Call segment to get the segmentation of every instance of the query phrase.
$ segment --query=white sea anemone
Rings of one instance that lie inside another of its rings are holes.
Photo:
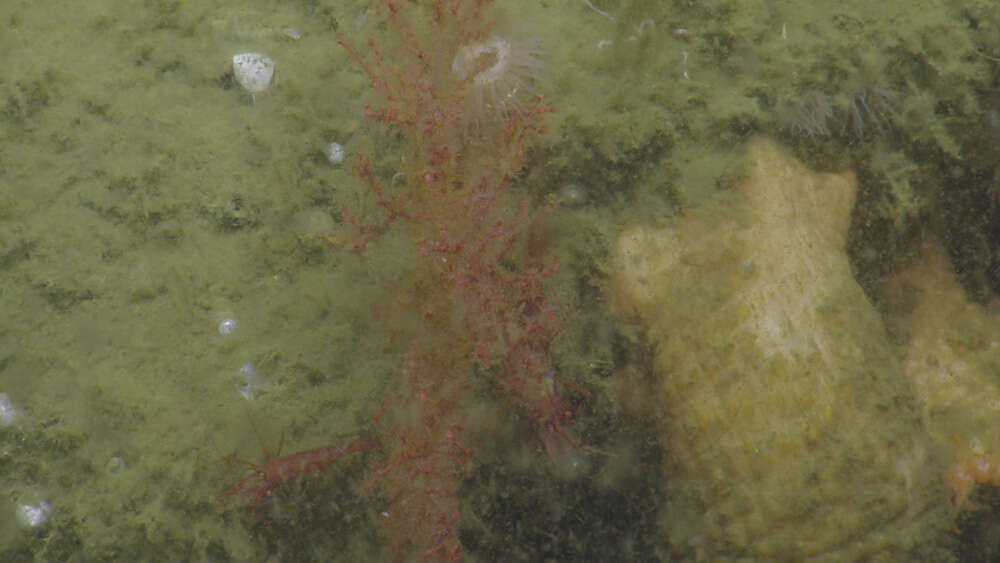
[[[495,35],[486,40],[462,46],[458,51],[453,61],[452,70],[460,80],[466,82],[469,89],[467,104],[475,121],[481,122],[506,116],[519,110],[525,99],[534,92],[533,84],[543,79],[542,72],[546,66],[540,59],[540,41],[536,39],[514,41]]]

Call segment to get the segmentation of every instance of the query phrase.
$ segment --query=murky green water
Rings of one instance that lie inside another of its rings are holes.
[[[413,267],[413,250],[403,230],[389,232],[361,258],[344,250],[352,231],[341,222],[344,207],[366,218],[377,213],[366,189],[351,173],[350,155],[369,153],[386,178],[407,165],[399,139],[363,117],[371,86],[333,39],[337,28],[360,44],[379,29],[362,1],[120,2],[5,2],[0,13],[0,389],[20,412],[13,424],[0,428],[0,560],[342,560],[378,559],[380,503],[360,493],[373,453],[337,464],[251,514],[243,499],[217,495],[249,472],[241,462],[351,440],[370,429],[397,371],[401,344],[391,339],[393,319],[384,308]],[[562,200],[550,217],[546,244],[564,267],[553,283],[567,326],[552,354],[561,376],[587,392],[574,395],[582,468],[555,468],[515,423],[498,445],[485,444],[463,496],[464,544],[482,560],[584,560],[588,554],[625,554],[627,559],[668,558],[658,523],[661,448],[648,416],[616,405],[606,389],[645,377],[643,340],[635,327],[616,322],[607,307],[612,245],[623,224],[663,222],[689,209],[714,205],[741,175],[743,142],[755,133],[776,137],[817,170],[856,169],[861,190],[852,228],[851,258],[860,284],[877,300],[881,279],[912,254],[923,231],[945,236],[967,290],[981,303],[1000,290],[996,230],[1000,55],[1000,9],[992,2],[825,3],[813,9],[796,2],[594,2],[615,21],[574,0],[501,3],[500,28],[535,34],[546,41],[547,82],[538,89],[556,110],[515,188],[537,200],[551,193]],[[277,63],[273,88],[253,99],[232,79],[232,56],[263,51]],[[48,521],[32,528],[17,523],[16,507],[51,505]],[[349,163],[331,165],[322,152],[334,140],[345,145]],[[954,552],[975,561],[998,542],[984,535],[976,555],[959,545]],[[218,329],[227,318],[237,323],[229,335]]]

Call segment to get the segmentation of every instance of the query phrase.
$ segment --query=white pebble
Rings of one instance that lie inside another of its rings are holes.
[[[233,72],[236,79],[246,91],[250,93],[255,102],[255,95],[266,91],[272,83],[275,69],[275,63],[271,58],[259,53],[243,53],[233,56]]]
[[[336,165],[342,163],[345,157],[345,152],[343,146],[337,142],[331,142],[326,147],[324,152],[330,163]]]
[[[18,504],[16,511],[16,518],[21,525],[28,527],[35,527],[43,524],[48,520],[52,510],[52,506],[48,502],[42,501],[39,505],[23,504]]]
[[[226,318],[219,323],[218,329],[219,333],[224,336],[232,334],[236,330],[237,326],[237,320],[234,318]]]

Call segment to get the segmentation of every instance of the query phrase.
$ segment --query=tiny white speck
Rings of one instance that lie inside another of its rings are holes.
[[[230,335],[236,330],[237,326],[237,320],[233,318],[227,318],[219,323],[218,330],[221,335]]]
[[[331,164],[340,164],[345,159],[345,152],[343,146],[337,142],[331,142],[326,147],[324,153]]]
[[[39,505],[19,504],[16,510],[16,519],[24,526],[31,527],[35,527],[45,523],[48,519],[51,513],[52,509],[51,505],[47,502],[43,501]]]
[[[237,384],[238,393],[247,400],[253,400],[256,396],[256,391],[268,388],[269,384],[263,376],[258,375],[252,362],[248,362],[240,368],[240,373],[244,376],[244,381]]]
[[[20,410],[16,408],[6,393],[0,392],[0,427],[8,426],[12,425],[21,414]]]
[[[113,456],[109,461],[107,465],[107,469],[111,472],[117,472],[126,469],[126,464],[123,458],[119,456]]]

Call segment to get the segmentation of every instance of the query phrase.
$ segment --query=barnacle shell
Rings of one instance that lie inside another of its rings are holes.
[[[270,87],[274,76],[275,64],[271,58],[259,53],[242,53],[233,56],[233,73],[238,83],[249,93],[253,95],[264,92]]]
[[[852,275],[844,245],[856,189],[854,174],[815,174],[768,140],[756,140],[747,147],[748,173],[727,205],[690,216],[667,228],[631,227],[618,240],[617,308],[621,316],[638,318],[654,351],[655,399],[668,468],[662,525],[675,553],[704,560],[911,560],[917,550],[933,549],[950,524],[951,513],[940,480],[941,467],[920,424],[914,398],[891,348],[881,319]]]

